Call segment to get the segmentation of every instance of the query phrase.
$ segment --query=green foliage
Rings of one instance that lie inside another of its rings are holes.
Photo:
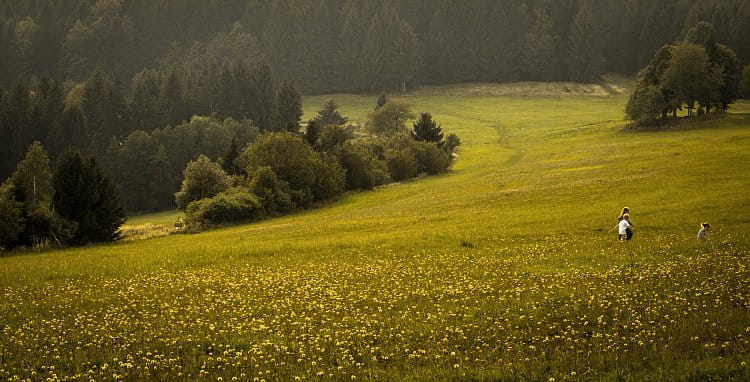
[[[211,161],[206,155],[199,155],[197,159],[188,163],[183,173],[183,179],[181,189],[175,195],[175,201],[178,208],[185,210],[190,202],[212,197],[226,190],[230,187],[230,178],[220,165]]]
[[[443,149],[448,153],[450,154],[454,152],[455,151],[457,147],[461,145],[461,141],[459,137],[455,134],[451,133],[446,136],[445,141],[443,145]]]
[[[301,96],[290,81],[284,81],[277,95],[276,108],[277,112],[276,121],[277,126],[275,130],[280,131],[286,130],[295,133],[299,132],[300,123],[303,113]]]
[[[346,173],[346,189],[362,189],[369,190],[376,186],[384,184],[388,179],[388,169],[384,161],[379,158],[372,150],[371,146],[359,140],[345,142],[334,151],[338,161],[344,169]]]
[[[49,160],[45,149],[38,141],[33,143],[28,147],[25,158],[18,164],[15,171],[9,179],[14,184],[17,200],[23,204],[25,209],[31,211],[38,208],[47,208],[51,205],[54,192]]]
[[[738,96],[741,74],[739,60],[731,49],[716,43],[713,38],[711,23],[701,23],[688,32],[687,41],[674,45],[666,45],[657,51],[650,64],[639,72],[638,81],[626,107],[626,117],[641,124],[651,122],[660,118],[665,120],[670,112],[676,117],[678,111],[684,107],[688,109],[688,116],[692,116],[698,102],[698,115],[709,113],[714,106],[726,111]],[[699,42],[704,45],[697,45],[690,41]]]
[[[329,99],[326,103],[321,109],[318,113],[314,120],[319,126],[337,125],[341,126],[347,123],[348,118],[341,115],[338,110],[338,106],[333,99]]]
[[[667,68],[662,74],[661,81],[663,87],[672,90],[679,101],[685,103],[691,114],[695,103],[699,101],[708,100],[707,104],[719,97],[719,89],[721,81],[721,75],[710,66],[709,60],[703,47],[687,43],[682,43],[673,48],[672,55]]]
[[[257,168],[266,166],[270,167],[280,180],[286,182],[290,188],[289,192],[295,205],[303,207],[316,200],[324,199],[342,190],[345,176],[340,166],[325,159],[308,145],[297,135],[286,133],[271,133],[263,136],[247,148],[241,159],[245,165],[248,174],[254,173]]]
[[[22,202],[15,200],[13,186],[12,182],[5,182],[0,187],[0,249],[8,249],[15,243],[18,236],[23,230],[22,209]]]
[[[230,147],[226,154],[222,158],[222,167],[227,174],[232,175],[239,175],[243,171],[237,163],[240,154],[240,150],[238,146],[236,138],[233,138],[231,142]]]
[[[69,151],[62,156],[54,174],[55,195],[54,200],[55,209],[64,220],[75,223],[69,243],[75,245],[86,244],[90,242],[108,242],[118,240],[121,234],[120,227],[125,223],[125,215],[115,188],[111,183],[108,177],[104,175],[97,161],[93,158],[83,158],[79,152]]]
[[[569,70],[572,79],[579,81],[596,81],[604,72],[605,62],[601,35],[603,30],[601,23],[601,18],[597,13],[592,1],[583,1],[581,7],[576,14],[573,20],[569,42],[570,47]]]
[[[369,113],[368,118],[367,128],[370,133],[380,136],[388,136],[406,132],[406,122],[414,118],[407,104],[401,101],[390,101],[380,108]]]
[[[307,125],[304,136],[306,142],[311,146],[315,146],[319,137],[321,128],[317,121],[311,119]]]
[[[246,222],[258,219],[263,216],[264,210],[262,205],[256,196],[240,188],[231,188],[212,197],[191,202],[187,207],[185,220],[188,226],[199,228],[206,225],[212,225],[235,222]]]
[[[15,200],[21,203],[22,211],[23,231],[17,236],[17,242],[12,246],[27,246],[32,247],[45,243],[54,238],[53,228],[58,227],[56,214],[52,207],[52,203],[54,192],[52,176],[46,150],[39,142],[34,142],[29,147],[23,160],[18,163],[15,171],[8,180],[14,185]]]
[[[382,92],[378,97],[376,101],[376,106],[375,104],[374,110],[377,110],[384,106],[388,101],[387,96],[388,95],[384,92]]]
[[[222,121],[211,118],[194,116],[190,121],[177,126],[158,129],[150,133],[143,131],[136,131],[130,134],[122,142],[115,140],[111,142],[107,151],[106,161],[107,167],[119,189],[125,205],[131,211],[155,210],[174,207],[174,191],[179,189],[181,184],[180,169],[184,169],[190,161],[202,154],[210,158],[222,158],[230,154],[233,140],[238,151],[256,138],[259,129],[247,120],[239,122],[229,119]],[[235,160],[235,171],[244,170]]]
[[[655,86],[638,86],[630,97],[625,110],[626,116],[629,120],[635,121],[639,123],[645,123],[656,120],[660,117],[669,106],[666,103],[661,89]]]
[[[750,65],[746,65],[742,73],[742,79],[740,87],[740,93],[742,97],[746,99],[750,99]]]
[[[385,161],[391,179],[395,181],[402,181],[416,176],[419,171],[419,164],[410,150],[406,149],[398,149],[390,148],[385,151]]]
[[[289,212],[295,207],[290,195],[290,191],[288,183],[281,181],[269,166],[262,166],[256,168],[254,172],[250,175],[247,190],[258,198],[267,215],[271,215],[277,212]]]
[[[434,121],[430,113],[421,113],[419,120],[414,123],[411,133],[411,137],[415,140],[435,143],[439,147],[441,147],[443,143],[443,135],[441,126]]]
[[[343,144],[348,140],[352,138],[352,135],[348,128],[342,126],[332,125],[328,125],[323,128],[316,141],[315,148],[320,151],[325,152],[329,152],[333,150],[337,147]]]

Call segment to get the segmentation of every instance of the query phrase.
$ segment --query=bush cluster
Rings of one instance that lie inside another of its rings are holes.
[[[184,173],[183,188],[176,195],[178,205],[186,205],[186,225],[193,227],[253,220],[306,208],[333,198],[348,190],[368,190],[391,181],[402,181],[423,174],[439,174],[449,167],[453,150],[461,143],[457,136],[450,134],[443,142],[440,127],[428,113],[424,113],[411,132],[406,131],[401,116],[412,114],[401,104],[396,104],[404,110],[387,118],[382,116],[371,120],[370,127],[389,119],[397,120],[388,123],[401,126],[399,131],[392,129],[374,129],[383,132],[380,136],[356,137],[352,128],[331,124],[320,127],[318,120],[309,122],[305,134],[286,132],[264,134],[247,147],[235,161],[245,174],[234,177],[234,187],[228,188],[229,178],[219,165],[204,157],[190,163]],[[324,107],[325,115],[339,115],[334,102],[330,102]],[[346,123],[346,117],[337,118],[335,123]],[[378,110],[389,110],[389,102]]]

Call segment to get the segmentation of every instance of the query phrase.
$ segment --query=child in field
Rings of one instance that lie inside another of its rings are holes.
[[[628,230],[631,226],[630,221],[629,223],[630,218],[629,214],[626,213],[622,215],[622,218],[616,227],[618,229],[619,237],[619,241],[623,242],[631,239],[633,234],[628,234]]]
[[[710,228],[710,224],[707,222],[703,223],[701,225],[702,228],[699,231],[697,236],[699,240],[706,240],[707,238],[707,232]]]
[[[631,240],[633,237],[633,232],[632,227],[634,227],[634,225],[629,219],[628,221],[629,225],[626,230],[627,238],[626,240]],[[618,219],[620,222],[624,220],[624,216],[626,215],[630,216],[629,213],[629,207],[623,207],[622,211]]]

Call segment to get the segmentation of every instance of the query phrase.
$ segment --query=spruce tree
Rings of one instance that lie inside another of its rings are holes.
[[[443,135],[441,126],[436,123],[432,118],[431,114],[427,113],[422,113],[419,120],[413,124],[413,129],[411,133],[412,138],[418,141],[423,141],[432,142],[438,145],[438,147],[442,146]]]
[[[107,242],[119,239],[120,235],[120,228],[125,221],[124,210],[114,187],[108,177],[104,175],[98,163],[93,157],[85,160],[78,151],[67,151],[62,157],[54,175],[55,194],[54,201],[56,210],[64,219],[77,223],[77,227],[71,240],[72,244],[82,245],[91,242]]]
[[[307,125],[304,137],[306,142],[311,146],[315,146],[317,141],[320,134],[320,126],[316,120],[310,120]]]
[[[345,124],[348,122],[348,118],[343,116],[339,113],[337,104],[335,103],[333,99],[330,99],[321,109],[318,113],[315,119],[319,126],[323,126],[334,125],[340,126]]]
[[[280,131],[284,130],[295,133],[299,132],[300,122],[303,114],[302,107],[302,100],[301,96],[294,86],[292,82],[287,80],[282,85],[277,96],[276,107],[277,114],[276,119],[276,130]]]

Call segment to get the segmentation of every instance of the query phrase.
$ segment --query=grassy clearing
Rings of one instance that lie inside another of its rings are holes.
[[[405,96],[415,112],[430,111],[448,132],[456,132],[464,143],[451,173],[349,195],[325,207],[263,222],[193,235],[181,235],[0,259],[0,379],[64,377],[79,379],[157,378],[167,380],[207,378],[276,379],[453,380],[662,380],[749,379],[750,323],[750,217],[750,175],[743,164],[750,163],[750,103],[739,104],[730,115],[648,131],[625,131],[622,116],[626,96],[519,98],[449,93]],[[632,243],[619,244],[610,230],[623,205],[631,206],[637,235]],[[336,95],[344,113],[361,122],[374,103],[374,97]],[[699,222],[710,221],[714,229],[708,242],[695,241]],[[305,110],[312,114],[328,97],[306,98]],[[159,220],[147,217],[130,225]]]

